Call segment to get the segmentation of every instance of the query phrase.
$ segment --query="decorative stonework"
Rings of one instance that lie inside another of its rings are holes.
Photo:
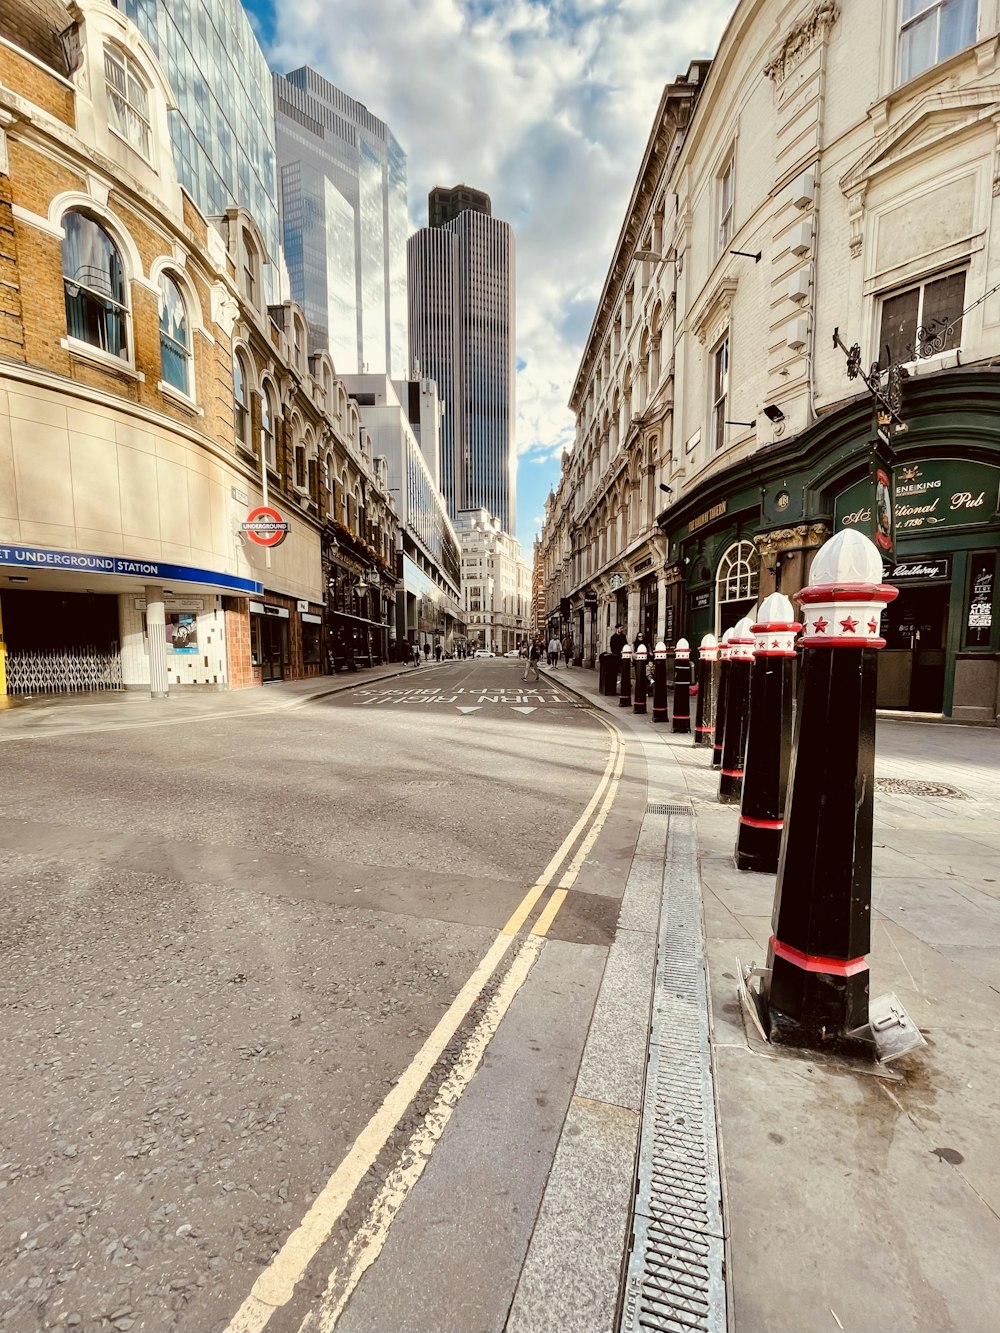
[[[754,540],[761,557],[765,559],[793,547],[812,549],[821,546],[830,536],[830,527],[823,523],[803,524],[783,529],[777,529],[756,536]]]
[[[818,45],[825,40],[830,29],[839,17],[840,9],[835,0],[818,0],[809,14],[797,23],[787,32],[778,49],[764,68],[764,74],[779,86],[805,57]]]
[[[733,301],[737,288],[737,280],[727,276],[722,278],[699,308],[694,313],[692,320],[692,327],[700,343],[714,345],[728,324]]]

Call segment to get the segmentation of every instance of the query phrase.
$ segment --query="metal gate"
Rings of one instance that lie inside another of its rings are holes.
[[[6,659],[6,680],[8,693],[25,695],[119,690],[123,688],[121,659],[117,650],[101,650],[91,647],[50,651],[8,652]]]

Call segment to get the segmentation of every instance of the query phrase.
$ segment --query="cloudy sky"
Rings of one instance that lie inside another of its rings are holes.
[[[463,182],[489,192],[495,215],[513,224],[517,241],[517,360],[518,533],[528,560],[547,492],[558,479],[561,451],[572,444],[573,424],[567,401],[663,86],[697,57],[713,54],[736,0],[243,0],[256,22],[272,67],[283,72],[308,63],[387,122],[407,154],[411,224],[425,226],[428,189]]]

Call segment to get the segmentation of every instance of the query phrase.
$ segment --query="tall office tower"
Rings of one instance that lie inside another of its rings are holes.
[[[514,432],[515,418],[515,247],[511,225],[491,217],[489,196],[461,184],[452,190],[437,188],[429,195],[429,215],[443,220],[412,235],[407,246],[410,348],[416,371],[437,381],[445,414],[441,438],[441,487],[453,520],[461,510],[484,509],[500,520],[503,532],[513,532],[516,517]]]
[[[275,135],[270,69],[240,0],[200,0],[195,8],[185,0],[112,0],[137,26],[158,58],[178,103],[170,115],[173,154],[179,181],[205,215],[222,214],[235,203],[247,208],[259,227],[272,262],[264,279],[270,301],[280,300],[278,277],[280,270],[280,238],[276,176]]]
[[[408,374],[406,308],[406,240],[408,230],[406,156],[385,123],[307,66],[273,78],[284,248],[293,297],[303,306],[310,325],[310,349],[329,348],[338,373],[369,373],[403,377]]]

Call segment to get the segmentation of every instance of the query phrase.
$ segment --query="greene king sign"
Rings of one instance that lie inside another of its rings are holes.
[[[897,538],[912,532],[995,523],[1000,497],[1000,467],[971,460],[931,459],[892,468],[892,501]],[[842,492],[835,500],[835,530],[852,527],[870,536],[875,536],[877,516],[873,514],[871,482],[866,478]]]
[[[270,506],[257,507],[249,513],[247,519],[242,522],[240,527],[252,541],[261,546],[272,548],[282,544],[290,530],[290,523],[282,519],[280,513]]]

